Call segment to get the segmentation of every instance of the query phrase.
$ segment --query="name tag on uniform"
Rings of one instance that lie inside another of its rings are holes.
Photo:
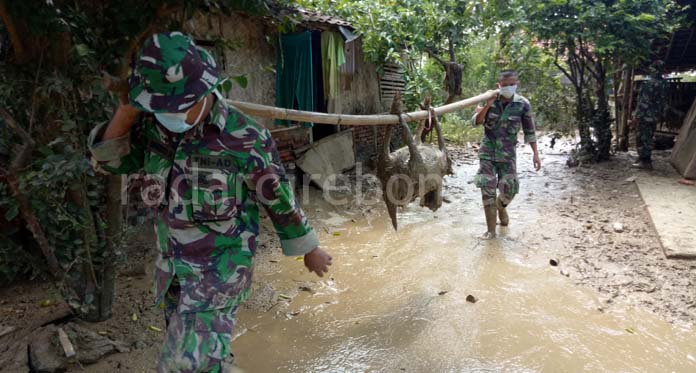
[[[235,166],[235,161],[233,157],[227,156],[201,155],[194,155],[192,158],[192,163],[194,167],[203,168],[207,168],[232,170]]]

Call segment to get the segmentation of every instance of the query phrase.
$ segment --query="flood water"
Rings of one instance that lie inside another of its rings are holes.
[[[510,208],[512,223],[491,242],[477,239],[485,229],[478,189],[468,183],[475,170],[475,165],[456,167],[456,175],[447,179],[447,193],[451,201],[434,214],[414,205],[399,213],[400,230],[394,233],[386,214],[350,218],[329,233],[322,232],[322,244],[335,257],[329,278],[320,281],[314,294],[302,291],[281,313],[274,309],[260,316],[251,312],[240,311],[237,338],[232,346],[239,366],[247,372],[292,371],[383,372],[540,371],[696,372],[696,333],[692,330],[678,328],[645,311],[628,306],[615,305],[610,311],[601,311],[602,304],[594,292],[577,286],[549,264],[549,254],[544,247],[525,246],[525,237],[543,232],[543,214],[534,203],[526,203],[524,196],[535,183],[543,183],[543,176],[523,171],[522,192]],[[293,257],[280,263],[283,270],[263,277],[274,284],[284,284],[315,279]],[[477,297],[477,303],[466,302],[468,294]],[[545,167],[554,167],[554,161],[547,157]],[[561,167],[564,160],[559,158],[556,167]]]

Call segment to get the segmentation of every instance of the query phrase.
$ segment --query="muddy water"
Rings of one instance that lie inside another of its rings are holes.
[[[549,266],[550,246],[561,237],[552,237],[548,245],[532,247],[526,244],[529,237],[544,230],[536,225],[541,214],[529,191],[544,181],[545,175],[522,171],[523,192],[509,209],[514,222],[494,241],[481,241],[476,238],[485,230],[477,189],[468,184],[476,165],[461,165],[447,182],[450,202],[435,214],[414,206],[400,212],[400,229],[397,233],[392,230],[385,214],[344,222],[322,237],[323,245],[333,253],[335,263],[329,279],[318,282],[314,294],[302,292],[288,305],[258,316],[250,312],[241,312],[234,349],[239,366],[248,372],[287,371],[413,371],[417,372],[490,371],[681,371],[696,371],[696,333],[692,330],[679,329],[640,309],[616,306],[609,311],[602,310],[600,301],[592,291],[577,287],[556,268]],[[278,285],[314,279],[291,257],[282,262],[282,272],[262,275],[264,279]],[[562,160],[546,158],[547,170],[560,167]],[[479,299],[475,304],[465,301],[469,294]]]

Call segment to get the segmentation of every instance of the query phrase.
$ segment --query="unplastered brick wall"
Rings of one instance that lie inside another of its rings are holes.
[[[353,130],[354,148],[357,162],[371,163],[376,161],[382,148],[384,141],[386,126],[352,126]],[[404,145],[401,135],[402,131],[400,126],[395,126],[392,131],[392,145],[395,150]]]
[[[290,129],[281,131],[275,131],[271,133],[275,141],[281,157],[282,162],[286,164],[295,162],[296,158],[295,151],[309,145],[309,131],[312,129],[302,128],[298,128],[294,129]]]

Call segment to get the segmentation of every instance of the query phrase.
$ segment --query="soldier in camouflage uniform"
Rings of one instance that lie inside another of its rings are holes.
[[[651,155],[654,141],[654,133],[658,123],[662,118],[665,108],[665,101],[667,90],[667,85],[665,81],[662,77],[662,61],[659,60],[654,62],[650,69],[650,78],[644,81],[641,86],[638,96],[636,109],[634,115],[635,121],[637,125],[636,132],[636,144],[639,160],[631,166],[644,169],[652,169]]]
[[[510,223],[506,208],[518,192],[519,186],[516,170],[516,149],[518,132],[522,129],[524,136],[524,141],[530,145],[533,151],[533,161],[535,169],[539,171],[541,164],[537,149],[535,130],[531,107],[527,99],[516,93],[518,78],[517,73],[512,70],[505,70],[499,76],[498,87],[501,93],[491,99],[483,106],[477,108],[473,120],[476,125],[483,123],[485,128],[485,134],[479,151],[480,167],[475,179],[475,183],[481,190],[487,226],[487,230],[483,238],[488,239],[496,237],[496,221],[499,216],[501,226],[506,226]]]
[[[260,223],[259,204],[265,208],[281,240],[284,255],[303,256],[308,269],[322,276],[331,264],[331,257],[320,249],[317,237],[294,198],[292,189],[286,177],[270,132],[225,102],[217,89],[223,80],[215,61],[205,50],[198,48],[188,36],[178,32],[155,34],[146,41],[136,60],[129,82],[130,92],[121,96],[121,103],[110,122],[96,127],[90,135],[90,149],[99,169],[116,174],[127,174],[144,170],[147,179],[142,195],[156,210],[155,228],[159,252],[155,273],[156,302],[165,310],[167,330],[158,368],[159,372],[228,372],[233,360],[230,345],[237,307],[249,294]],[[157,121],[133,127],[141,112],[154,113]]]

